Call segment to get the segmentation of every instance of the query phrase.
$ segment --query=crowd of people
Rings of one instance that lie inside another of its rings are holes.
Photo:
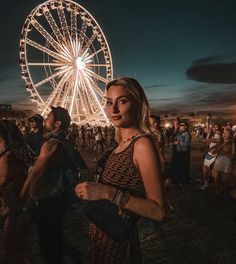
[[[107,113],[112,125],[108,126],[98,126],[87,124],[81,125],[71,124],[70,116],[67,110],[61,107],[51,107],[51,111],[45,119],[40,114],[35,114],[27,120],[0,120],[0,213],[5,218],[4,231],[4,242],[8,264],[29,263],[24,256],[24,249],[32,222],[36,223],[41,251],[45,263],[63,264],[63,219],[67,210],[71,205],[71,198],[87,202],[104,200],[116,207],[117,215],[123,219],[128,218],[132,215],[148,218],[154,221],[162,221],[173,207],[163,189],[167,186],[184,186],[192,180],[190,174],[190,156],[192,135],[186,121],[176,117],[172,128],[161,127],[161,118],[156,115],[151,115],[147,98],[141,86],[135,79],[125,77],[114,80],[107,84],[106,91],[106,103]],[[216,195],[220,196],[223,192],[231,195],[236,186],[232,171],[232,164],[235,158],[236,133],[233,129],[231,122],[227,122],[223,127],[218,124],[210,125],[200,133],[195,128],[196,136],[206,145],[202,160],[201,190],[206,190],[212,182],[215,187]],[[92,221],[89,230],[89,244],[88,255],[89,263],[142,263],[137,226],[136,220],[128,232],[126,239],[117,240],[113,238],[98,224]],[[94,162],[99,162],[95,181],[78,181],[70,188],[65,179],[69,170],[76,174],[84,162],[79,154],[79,150],[88,152]],[[75,162],[75,152],[79,157],[79,162]],[[69,199],[68,190],[73,193]]]

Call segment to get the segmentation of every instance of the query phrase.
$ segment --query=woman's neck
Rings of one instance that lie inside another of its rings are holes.
[[[123,141],[128,139],[141,133],[139,129],[135,128],[123,129],[123,127],[120,131],[121,140]]]

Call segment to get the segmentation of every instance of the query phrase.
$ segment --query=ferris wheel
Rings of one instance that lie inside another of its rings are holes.
[[[51,106],[61,106],[67,109],[71,116],[72,121],[78,124],[82,124],[87,122],[101,125],[108,124],[109,122],[104,111],[105,102],[104,93],[105,86],[113,77],[113,69],[111,53],[105,35],[95,19],[87,10],[78,4],[70,0],[49,0],[37,6],[28,16],[23,26],[20,41],[19,51],[20,57],[20,64],[22,71],[21,76],[25,81],[26,85],[26,89],[30,94],[31,100],[37,104],[38,109],[43,116],[47,115],[51,110]]]

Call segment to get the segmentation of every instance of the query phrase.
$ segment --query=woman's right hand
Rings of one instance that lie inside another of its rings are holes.
[[[103,199],[112,201],[116,191],[116,188],[112,186],[100,183],[92,182],[82,182],[84,183],[79,183],[75,188],[76,195],[80,198],[84,200],[101,200]]]

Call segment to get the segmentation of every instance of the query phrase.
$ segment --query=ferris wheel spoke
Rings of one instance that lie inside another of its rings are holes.
[[[86,68],[85,70],[88,74],[89,75],[95,78],[96,79],[101,81],[105,83],[105,84],[109,81],[107,79],[97,74],[91,70]]]
[[[78,69],[75,73],[75,78],[74,87],[73,91],[71,104],[69,112],[71,116],[74,107],[75,97],[77,93],[78,87],[78,77],[79,79]]]
[[[83,20],[82,26],[80,32],[80,38],[81,48],[83,45],[84,39],[86,34],[85,34],[87,30],[87,26],[88,26],[85,20]]]
[[[88,63],[87,65],[86,63],[86,68],[87,66],[90,67],[108,67],[111,65],[107,64],[92,64]]]
[[[32,19],[31,23],[40,34],[50,43],[52,47],[60,53],[61,52],[60,45],[47,31],[39,22],[34,19]]]
[[[68,84],[65,91],[64,92],[64,96],[63,103],[65,103],[65,106],[68,110],[68,112],[71,105],[71,103],[73,91],[75,80],[75,74],[73,74],[68,81]]]
[[[78,91],[77,95],[78,99],[77,97],[75,101],[76,113],[75,113],[78,117],[80,121],[81,119],[81,115],[84,108],[84,105],[82,104],[81,103],[79,88],[79,84],[78,83],[77,91]]]
[[[79,93],[79,98],[82,105],[82,111],[85,112],[89,113],[89,108],[88,107],[87,100],[83,97],[82,93],[83,92],[79,90],[81,89],[78,89]]]
[[[92,87],[90,82],[89,81],[89,80],[86,75],[82,72],[82,74],[84,78],[85,82],[89,89],[91,93],[91,94],[95,100],[97,108],[97,109],[101,111],[105,119],[108,120],[108,119],[104,111],[104,110],[101,105]]]
[[[92,86],[94,89],[99,95],[100,96],[103,98],[104,96],[104,94],[101,90],[96,84],[93,79],[89,76],[87,76],[92,84]]]
[[[75,40],[73,40],[71,44],[72,48],[73,55],[76,59],[79,55],[80,47],[81,46],[79,40],[78,42],[78,37],[76,36]]]
[[[85,46],[83,47],[83,51],[88,50],[89,48],[93,43],[96,38],[100,41],[102,37],[101,33],[98,27],[99,26],[93,26],[93,30],[92,28],[93,33],[89,40],[87,42]]]
[[[68,76],[63,82],[60,86],[59,88],[60,88],[59,92],[55,95],[54,101],[56,102],[60,102],[60,100],[62,104],[63,100],[62,99],[64,94],[65,97],[65,90],[67,87],[68,80],[70,77],[72,73],[73,72],[68,72]]]
[[[64,90],[65,95],[63,101],[63,103],[68,110],[69,110],[69,108],[71,104],[71,100],[73,92],[74,82],[74,76],[70,76],[72,77],[68,80],[68,84],[65,91]],[[66,102],[67,100],[67,104],[66,106]]]
[[[37,43],[32,40],[27,38],[26,41],[27,44],[47,54],[52,57],[54,57],[54,58],[59,60],[60,61],[68,61],[68,58],[60,54],[45,47]]]
[[[69,64],[61,63],[38,63],[28,62],[28,65],[31,66],[69,66]]]
[[[63,87],[63,86],[67,80],[70,76],[71,72],[67,72],[67,74],[66,74],[61,78],[56,87],[53,91],[49,97],[46,101],[45,104],[45,108],[43,112],[43,114],[48,111],[48,110],[52,104],[53,100],[54,100],[56,95],[62,91]]]
[[[69,40],[72,41],[71,38],[71,37],[68,27],[65,14],[64,9],[62,4],[61,2],[61,6],[57,9],[59,19],[62,29],[63,34],[65,39],[67,40],[71,39]]]
[[[90,108],[88,103],[89,101],[89,96],[88,98],[87,94],[84,93],[84,97],[83,95],[85,108],[86,113],[90,113]]]
[[[47,19],[48,23],[50,26],[58,42],[61,43],[66,42],[65,39],[61,33],[51,13],[48,8],[44,13],[45,18]]]
[[[72,48],[67,46],[68,44],[67,45],[63,44],[60,46],[61,50],[61,54],[63,54],[67,59],[67,60],[71,61],[72,59],[71,50],[70,52],[71,49]]]
[[[93,43],[97,36],[97,34],[93,34],[90,39],[86,42],[86,44],[83,48],[83,50],[88,50],[89,48]]]
[[[103,48],[100,49],[93,53],[89,55],[88,56],[88,52],[86,55],[87,50],[86,49],[82,56],[84,56],[86,60],[88,60],[92,58],[96,55],[103,51]]]
[[[70,16],[71,20],[70,24],[71,26],[71,37],[74,41],[77,37],[77,16],[75,11],[73,9],[71,12],[71,18]]]
[[[87,113],[90,113],[94,111],[92,110],[97,108],[95,104],[94,106],[94,100],[91,100],[91,98],[94,98],[92,97],[90,92],[87,88],[86,82],[85,82],[84,78],[81,78],[82,81],[81,84],[82,89],[83,93],[83,97],[85,105],[85,106]],[[90,102],[89,104],[87,103]]]
[[[93,95],[91,93],[90,89],[88,89],[88,86],[85,78],[83,74],[81,74],[81,86],[84,96],[85,102],[89,101],[89,105],[87,105],[88,111],[90,113],[95,111],[92,110],[97,108],[96,101],[97,100],[93,100]],[[88,100],[89,99],[91,100]]]
[[[49,77],[43,80],[42,80],[39,82],[35,84],[35,88],[37,88],[42,85],[50,81],[51,80],[52,80],[56,77],[62,75],[68,71],[70,71],[71,67],[66,67],[68,68],[59,71],[55,73]]]
[[[89,96],[88,98],[86,91],[86,86],[84,82],[83,78],[84,77],[80,78],[80,87],[79,92],[81,93],[81,97],[82,101],[81,101],[84,106],[86,113],[90,113],[90,108],[88,104],[89,100]]]

